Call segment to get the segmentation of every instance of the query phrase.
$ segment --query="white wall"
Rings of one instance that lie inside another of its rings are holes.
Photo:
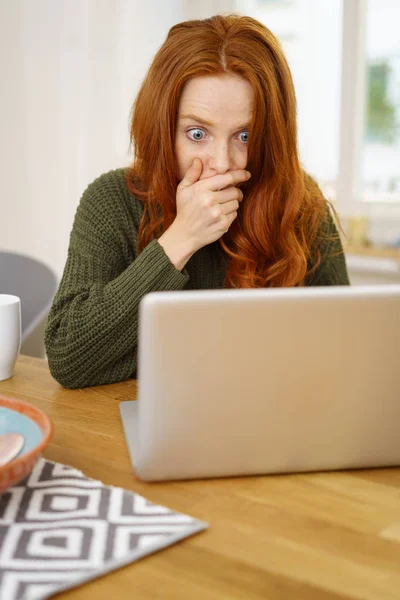
[[[127,164],[132,159],[129,155],[129,116],[132,103],[152,58],[172,25],[188,18],[203,18],[222,10],[229,10],[230,0],[196,2],[186,0],[9,0],[0,0],[0,69],[2,88],[0,98],[0,249],[26,253],[46,262],[61,276],[74,214],[81,195],[88,183],[103,172]]]

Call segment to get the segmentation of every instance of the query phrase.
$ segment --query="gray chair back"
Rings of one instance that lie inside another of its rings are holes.
[[[58,283],[56,275],[48,266],[36,259],[25,255],[8,252],[0,252],[0,293],[16,295],[21,299],[22,331],[22,338],[21,353],[41,357],[45,357],[44,342],[44,329],[53,298],[56,292]]]

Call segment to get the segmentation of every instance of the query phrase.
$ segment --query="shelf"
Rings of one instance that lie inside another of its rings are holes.
[[[373,247],[349,244],[344,243],[343,246],[345,254],[352,255],[375,258],[379,258],[396,260],[400,262],[400,248],[382,247]]]

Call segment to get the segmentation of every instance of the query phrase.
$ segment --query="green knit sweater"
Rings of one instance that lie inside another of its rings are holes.
[[[154,239],[138,256],[136,251],[137,235],[143,209],[142,203],[130,194],[126,186],[124,169],[120,169],[102,175],[89,186],[83,195],[77,210],[71,234],[67,260],[62,279],[50,312],[45,335],[46,350],[52,375],[65,387],[75,388],[121,381],[135,376],[137,361],[139,303],[145,294],[153,291],[222,288],[228,260],[217,242],[204,247],[194,254],[182,272],[175,268],[158,242]],[[305,285],[340,285],[349,283],[344,257],[339,240],[328,243],[329,247],[321,248],[323,261]],[[332,220],[329,226],[336,231]]]

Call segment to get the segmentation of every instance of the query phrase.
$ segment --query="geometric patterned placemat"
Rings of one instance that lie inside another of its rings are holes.
[[[206,528],[207,524],[191,517],[151,503],[140,495],[87,478],[78,470],[61,464],[41,459],[27,478],[0,495],[0,600],[37,600],[51,597],[55,593],[74,587],[166,547]]]

